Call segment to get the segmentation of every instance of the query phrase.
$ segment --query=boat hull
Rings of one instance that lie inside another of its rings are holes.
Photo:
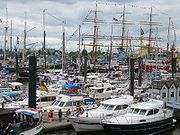
[[[73,117],[69,118],[69,119],[76,132],[88,132],[99,131],[104,130],[104,129],[100,123],[101,121],[102,120],[97,118],[93,118],[81,117],[83,118],[79,117]]]
[[[173,122],[173,118],[168,118],[168,119],[152,122],[145,123],[139,124],[129,124],[125,125],[115,124],[110,124],[102,123],[102,125],[107,132],[115,134],[129,135],[140,134],[138,135],[153,134],[157,134],[166,130],[167,129],[172,128],[174,126]]]

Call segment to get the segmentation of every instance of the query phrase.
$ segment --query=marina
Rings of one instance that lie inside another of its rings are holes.
[[[76,135],[80,134],[107,135],[131,135],[135,134],[144,135],[177,135],[180,131],[180,75],[179,30],[178,15],[175,15],[176,4],[177,0],[172,0],[171,4],[164,3],[163,0],[156,1],[130,0],[125,1],[105,0],[96,0],[88,1],[84,0],[52,1],[48,0],[44,1],[27,1],[23,0],[5,1],[0,1],[0,135],[53,135],[57,134]]]

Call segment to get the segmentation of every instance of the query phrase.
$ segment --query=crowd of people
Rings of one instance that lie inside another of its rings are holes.
[[[1,123],[0,121],[0,135],[15,135],[19,132],[27,129],[32,127],[38,123],[39,119],[34,119],[33,117],[26,115],[21,115],[20,113],[18,114],[14,114],[11,122],[7,123]]]

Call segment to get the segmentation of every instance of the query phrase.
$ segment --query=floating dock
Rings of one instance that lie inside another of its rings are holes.
[[[62,119],[63,120],[59,121],[58,114],[56,113],[54,113],[54,120],[52,121],[49,120],[48,117],[47,113],[43,113],[43,133],[46,133],[55,131],[64,129],[68,129],[72,128],[72,126],[70,122],[68,121],[66,117],[62,117]]]

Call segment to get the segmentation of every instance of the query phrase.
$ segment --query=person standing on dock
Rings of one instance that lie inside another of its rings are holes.
[[[62,119],[62,115],[63,115],[61,108],[58,113],[59,121],[63,120]]]
[[[54,120],[53,117],[53,111],[51,109],[48,114],[48,117],[51,122]]]

